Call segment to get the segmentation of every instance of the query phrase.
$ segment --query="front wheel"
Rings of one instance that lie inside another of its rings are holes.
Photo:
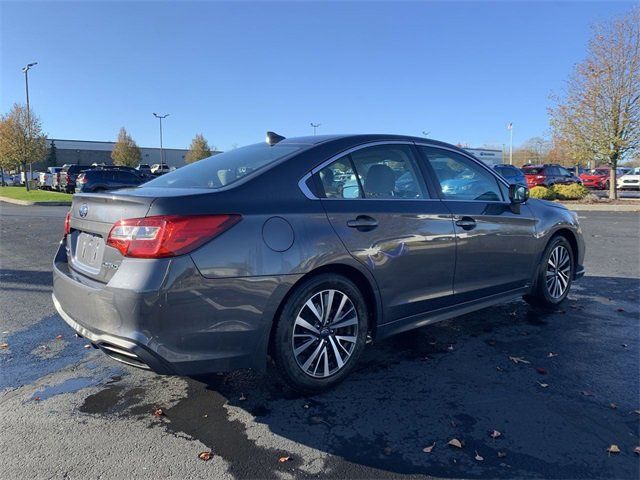
[[[366,304],[360,291],[354,283],[343,275],[323,274],[311,278],[299,287],[286,302],[277,323],[272,348],[277,369],[284,382],[295,390],[304,394],[312,394],[336,385],[348,375],[362,353],[366,342],[368,325],[368,313]]]
[[[527,302],[534,305],[548,307],[552,307],[556,306],[565,300],[569,292],[572,281],[574,269],[573,249],[565,237],[559,236],[552,239],[547,246],[543,255],[541,264],[539,268],[534,282],[534,286],[531,294],[524,297]]]

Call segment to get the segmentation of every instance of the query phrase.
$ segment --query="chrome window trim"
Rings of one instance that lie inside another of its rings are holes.
[[[387,141],[378,141],[361,144],[343,151],[322,162],[304,175],[299,181],[298,185],[303,194],[308,198],[312,200],[318,200],[322,199],[316,196],[310,191],[306,182],[309,178],[317,173],[325,167],[344,156],[365,148],[383,145],[415,145],[415,142],[404,140],[393,141],[389,140]],[[391,199],[357,198],[329,198],[325,197],[321,200],[367,200],[382,201],[389,200]],[[400,199],[398,200],[411,201],[419,201],[432,200],[440,201],[440,199],[428,198],[418,198],[416,199]]]

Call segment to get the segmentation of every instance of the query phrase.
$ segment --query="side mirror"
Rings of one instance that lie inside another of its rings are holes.
[[[529,190],[527,186],[520,184],[513,184],[509,186],[509,199],[512,204],[520,204],[526,202],[529,198]]]

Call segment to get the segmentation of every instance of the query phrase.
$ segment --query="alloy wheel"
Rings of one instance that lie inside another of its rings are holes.
[[[334,289],[319,291],[311,296],[304,304],[298,313],[294,326],[292,340],[293,353],[297,364],[305,374],[315,378],[327,378],[342,369],[348,362],[355,349],[358,333],[358,325],[359,321],[357,311],[353,302],[345,293]]]
[[[552,251],[549,257],[546,272],[546,284],[547,290],[550,296],[555,299],[561,298],[568,288],[570,279],[571,269],[571,257],[566,247],[562,245],[557,245]]]

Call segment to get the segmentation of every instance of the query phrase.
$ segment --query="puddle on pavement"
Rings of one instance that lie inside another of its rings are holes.
[[[53,385],[37,391],[33,394],[32,399],[38,398],[42,401],[57,395],[68,393],[72,393],[96,384],[99,381],[94,378],[86,377],[78,377],[69,379],[57,385]]]

